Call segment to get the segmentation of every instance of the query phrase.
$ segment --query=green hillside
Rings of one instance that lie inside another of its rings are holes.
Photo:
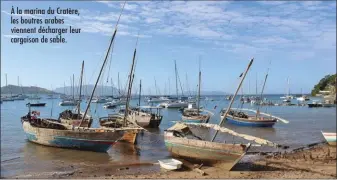
[[[34,94],[52,94],[53,92],[47,89],[33,86],[27,87],[23,86],[23,87],[13,85],[9,85],[7,86],[1,87],[1,94]],[[53,93],[56,94],[60,94],[58,93]]]
[[[313,90],[312,91],[311,93],[314,97],[317,94],[319,94],[319,91],[325,90],[327,91],[336,92],[336,74],[332,75],[327,75],[319,81],[319,83],[315,85]]]

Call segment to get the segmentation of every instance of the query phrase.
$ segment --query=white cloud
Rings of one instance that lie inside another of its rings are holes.
[[[146,17],[145,22],[150,23],[160,22],[159,21],[161,20],[158,18],[153,18],[149,17],[151,18],[147,18]]]
[[[263,1],[254,2],[259,6],[247,6],[240,2],[233,2],[223,1],[219,2],[203,1],[183,2],[185,1],[145,2],[128,2],[125,7],[125,10],[121,18],[118,35],[136,37],[138,32],[147,32],[139,37],[143,37],[162,36],[192,38],[191,40],[206,44],[216,49],[220,48],[225,51],[241,55],[242,53],[249,54],[280,52],[287,52],[291,50],[302,52],[308,49],[312,51],[324,51],[331,50],[336,44],[335,39],[336,27],[335,2],[319,2],[315,1],[311,2]],[[110,11],[106,12],[81,10],[81,17],[79,21],[69,19],[71,24],[75,24],[83,28],[83,32],[94,33],[99,33],[105,35],[111,35],[113,29],[119,15],[121,7],[124,3],[118,2],[103,1],[98,3],[106,4],[109,7],[115,7]],[[310,58],[320,53],[313,53],[298,59]],[[299,57],[299,55],[290,55],[293,57]]]

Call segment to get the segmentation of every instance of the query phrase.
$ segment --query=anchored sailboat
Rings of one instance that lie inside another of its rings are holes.
[[[63,123],[76,126],[80,126],[80,123],[81,125],[81,127],[91,127],[92,121],[93,121],[92,117],[87,114],[82,123],[82,124],[81,124],[82,119],[82,117],[84,114],[84,113],[80,111],[81,98],[82,92],[82,82],[83,76],[84,62],[83,60],[82,65],[81,73],[80,84],[79,101],[77,101],[77,107],[73,111],[69,110],[66,110],[60,113],[59,116],[59,120]]]
[[[202,123],[208,123],[209,120],[211,116],[209,115],[211,114],[200,114],[200,98],[201,80],[201,75],[200,64],[200,60],[199,63],[199,77],[198,90],[197,105],[197,109],[189,108],[183,110],[182,121],[185,122]]]

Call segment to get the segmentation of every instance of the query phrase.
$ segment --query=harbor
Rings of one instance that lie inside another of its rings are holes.
[[[150,178],[167,177],[174,178],[203,177],[207,178],[262,177],[281,177],[279,176],[272,176],[273,172],[268,171],[268,175],[263,176],[253,175],[247,175],[249,170],[252,165],[248,163],[251,155],[248,155],[239,162],[237,166],[238,170],[233,169],[230,173],[216,173],[216,169],[211,168],[208,176],[201,176],[188,169],[176,172],[163,172],[158,164],[158,160],[163,159],[167,159],[172,157],[165,146],[164,139],[164,130],[172,126],[181,119],[181,112],[177,109],[162,109],[163,119],[158,128],[151,128],[147,131],[142,133],[137,137],[136,144],[118,143],[106,153],[99,153],[41,146],[30,142],[26,139],[19,120],[21,115],[26,113],[27,109],[26,105],[29,101],[29,99],[21,101],[9,101],[1,104],[1,112],[2,127],[8,127],[2,129],[2,177],[36,178],[59,177],[69,178],[78,177],[103,178],[107,177],[132,178]],[[273,106],[268,108],[267,112],[284,118],[290,120],[289,124],[278,123],[272,128],[255,128],[234,125],[226,122],[224,126],[237,132],[251,135],[266,139],[273,142],[295,148],[304,146],[315,143],[321,143],[326,152],[328,147],[321,133],[321,129],[330,132],[335,130],[335,119],[336,113],[335,108],[325,108],[313,109],[303,106]],[[67,107],[57,105],[62,99],[47,99],[47,97],[42,97],[47,104],[47,107],[36,107],[41,112],[40,116],[57,118],[59,113],[67,109]],[[222,100],[224,96],[213,96],[214,101],[207,101],[201,100],[201,104],[206,108],[211,109],[216,105],[226,107],[229,102]],[[97,106],[96,113],[102,117],[115,112],[115,109],[106,109],[101,106]],[[209,124],[218,124],[220,120],[219,111],[221,110],[216,108],[215,115],[210,118]],[[280,95],[265,95],[270,99],[277,99]],[[100,126],[94,115],[93,127]],[[130,103],[134,106],[138,103],[137,98]],[[51,116],[51,112],[52,106],[55,113]],[[142,100],[146,97],[142,97],[141,104],[147,104]],[[251,169],[251,174],[258,173]],[[331,155],[333,155],[334,146],[331,150]],[[246,108],[250,108],[251,104],[247,104]],[[246,175],[240,175],[241,170]],[[299,174],[292,177],[302,177]],[[232,137],[227,141],[233,141]],[[92,112],[96,111],[93,106]],[[240,104],[237,102],[234,107]],[[82,102],[83,107],[86,103]],[[258,151],[253,154],[259,154]],[[336,166],[335,163],[330,166]],[[306,174],[316,174],[310,173],[306,172]]]
[[[336,178],[336,73],[330,70],[305,76],[301,72],[281,71],[280,58],[271,58],[258,51],[252,50],[249,57],[238,54],[231,56],[203,52],[177,53],[165,59],[165,55],[149,48],[150,43],[142,33],[147,32],[140,22],[138,32],[131,35],[124,29],[129,29],[130,21],[144,21],[140,18],[132,19],[130,12],[138,8],[140,4],[130,4],[126,1],[114,5],[109,2],[99,2],[101,6],[114,7],[115,12],[106,16],[86,15],[70,19],[82,22],[90,19],[95,21],[95,28],[78,27],[76,23],[69,23],[71,33],[96,33],[104,29],[104,36],[81,42],[77,39],[83,48],[78,53],[75,48],[66,53],[59,53],[65,57],[52,61],[33,76],[16,71],[5,70],[1,87],[1,178],[25,179],[30,178],[92,178],[96,179],[153,178],[206,178]],[[219,77],[216,63],[210,63],[213,55],[230,62]],[[72,15],[81,16],[77,8],[66,8],[61,13],[57,7],[57,14],[66,13],[65,19]],[[50,38],[50,43],[66,43],[65,36],[60,37],[56,34],[56,39]],[[59,67],[63,58],[78,54],[65,66]],[[148,59],[159,57],[164,65],[156,66],[155,62],[150,63]],[[205,36],[200,32],[191,32],[191,30],[204,28],[190,28],[189,35]],[[161,20],[147,19],[146,23],[157,23]],[[95,47],[97,56],[88,56]],[[227,25],[238,22],[235,15],[233,23],[231,19]],[[178,56],[183,54],[191,55],[187,58]],[[153,42],[159,47],[164,43]],[[14,77],[17,77],[17,85],[14,85]],[[57,69],[58,76],[51,72]],[[110,24],[99,24],[108,20]],[[189,59],[189,65],[182,60]],[[127,36],[128,41],[121,40]],[[234,58],[239,61],[226,60]],[[91,24],[85,21],[86,27]],[[81,9],[84,14],[89,12]],[[225,35],[217,34],[226,39]],[[154,57],[157,52],[160,56]],[[179,3],[175,7],[180,7]]]

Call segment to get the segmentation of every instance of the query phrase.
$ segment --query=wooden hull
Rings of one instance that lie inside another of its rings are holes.
[[[88,129],[85,131],[84,129],[78,130],[80,129],[70,130],[62,130],[45,128],[41,128],[32,126],[29,122],[23,120],[23,128],[26,135],[29,141],[39,144],[49,146],[55,147],[76,149],[89,151],[102,152],[107,152],[113,144],[121,138],[124,134],[124,130],[108,131],[100,129],[101,130],[95,129]]]
[[[125,132],[122,138],[121,137],[121,141],[127,142],[133,144],[137,143],[136,142],[137,137],[138,133],[138,131],[136,130],[134,131],[129,131]]]
[[[100,126],[105,128],[109,129],[112,127],[122,127],[122,119],[123,117],[119,115],[114,115],[116,116],[112,116],[104,118],[100,118]],[[137,143],[136,142],[137,136],[140,130],[139,129],[135,129],[133,130],[129,130],[125,131],[123,137],[119,140],[133,144]]]
[[[182,117],[182,121],[188,123],[208,123],[208,122],[210,118],[210,116],[184,116],[184,114]]]
[[[332,146],[336,146],[336,133],[334,133],[322,132],[323,135],[328,144]]]
[[[91,126],[93,119],[84,119],[82,123],[83,124],[81,124],[81,120],[79,119],[68,119],[60,118],[61,123],[62,123],[75,126],[77,127],[87,127],[91,127]],[[80,125],[80,124],[82,125],[80,126]]]
[[[242,118],[234,117],[229,115],[228,114],[226,118],[227,122],[228,122],[235,125],[242,126],[259,127],[273,127],[274,125],[277,121],[276,119],[270,120],[249,120]],[[223,119],[223,117],[220,118]]]
[[[197,162],[200,162],[208,164],[218,164],[216,163],[226,164],[226,169],[229,170],[245,155],[246,149],[246,145],[232,144],[226,144],[199,140],[182,138],[173,136],[173,132],[168,132],[166,131],[164,136],[165,140],[165,144],[169,152],[174,156],[179,157]]]
[[[153,119],[150,120],[150,124],[147,126],[150,128],[158,128],[162,120],[162,115],[161,118]]]

